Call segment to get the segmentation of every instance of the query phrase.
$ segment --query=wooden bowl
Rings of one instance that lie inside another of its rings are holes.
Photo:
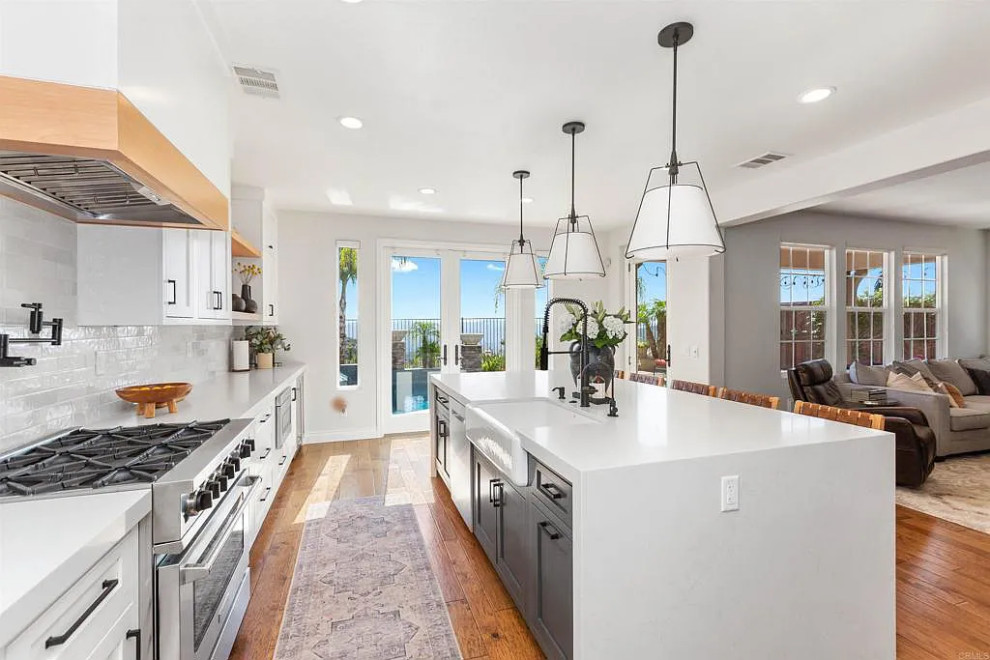
[[[176,403],[186,397],[192,389],[192,383],[159,383],[127,387],[116,390],[116,394],[122,399],[128,402],[137,404],[137,414],[142,414],[147,418],[154,418],[157,406],[167,406],[171,414],[177,411]]]

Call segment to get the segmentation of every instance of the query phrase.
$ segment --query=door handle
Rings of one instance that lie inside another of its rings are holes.
[[[115,579],[103,580],[101,593],[78,618],[73,623],[63,634],[50,637],[46,639],[45,644],[46,649],[63,644],[73,635],[80,626],[84,623],[119,584],[119,580]]]
[[[551,540],[558,540],[561,536],[558,530],[552,526],[548,521],[542,521],[538,524],[542,531],[546,532]]]
[[[167,305],[173,305],[177,304],[177,284],[176,280],[172,279],[167,279],[167,286],[172,287],[170,292],[171,296],[169,300],[167,300]]]
[[[442,363],[445,367],[447,364],[448,359],[447,356],[447,344],[443,344],[442,357]]]
[[[459,365],[460,354],[459,350],[460,346],[459,344],[455,346],[455,354],[454,363],[455,365]]]
[[[141,660],[142,652],[142,635],[140,629],[127,630],[126,637],[128,639],[136,639],[135,654],[135,660]]]

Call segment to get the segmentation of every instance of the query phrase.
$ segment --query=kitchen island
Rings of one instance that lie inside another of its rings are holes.
[[[616,658],[786,657],[883,659],[895,657],[894,444],[891,434],[627,381],[616,382],[619,418],[607,418],[607,405],[581,409],[573,402],[549,397],[553,385],[572,385],[542,371],[534,374],[439,374],[432,377],[434,466],[451,489],[452,496],[548,656],[579,659]],[[723,477],[738,478],[726,494]],[[462,410],[463,427],[453,415]]]

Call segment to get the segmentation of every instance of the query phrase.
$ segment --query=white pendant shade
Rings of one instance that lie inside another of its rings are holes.
[[[545,285],[539,273],[539,268],[529,240],[525,240],[522,245],[517,241],[513,242],[512,252],[508,256],[506,260],[501,287],[508,289],[541,288]]]
[[[725,249],[710,202],[703,187],[687,184],[673,184],[649,189],[644,195],[629,241],[626,253],[627,258],[658,260],[679,256],[709,256],[722,253]]]
[[[549,255],[544,267],[544,277],[548,279],[575,279],[593,277],[604,277],[605,271],[594,234],[590,231],[560,231],[554,235]],[[566,222],[567,218],[561,221]]]

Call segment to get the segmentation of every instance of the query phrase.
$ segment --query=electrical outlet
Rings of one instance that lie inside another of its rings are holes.
[[[739,475],[723,476],[721,479],[721,512],[735,511],[739,509]]]

